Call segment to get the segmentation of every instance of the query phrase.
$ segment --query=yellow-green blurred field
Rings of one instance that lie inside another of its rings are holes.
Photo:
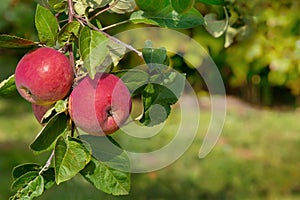
[[[44,193],[39,199],[49,200],[54,199],[89,199],[93,200],[102,199],[206,199],[300,199],[300,126],[299,122],[300,112],[296,110],[270,110],[266,108],[254,108],[234,98],[229,97],[226,121],[221,137],[212,152],[205,159],[199,160],[198,154],[205,131],[210,118],[210,110],[202,108],[201,112],[199,133],[193,143],[180,159],[171,165],[161,170],[145,174],[132,174],[132,189],[129,196],[113,197],[95,189],[87,182],[78,176],[70,181],[54,187]],[[0,100],[0,199],[7,199],[11,195],[10,186],[12,182],[11,171],[14,166],[26,162],[36,162],[43,164],[47,159],[47,153],[38,156],[33,154],[28,147],[41,127],[35,120],[29,104],[18,98]],[[172,127],[166,128],[167,135],[172,136]],[[169,123],[178,123],[177,118],[172,116]],[[207,101],[201,98],[199,103]],[[194,112],[192,107],[190,112]]]

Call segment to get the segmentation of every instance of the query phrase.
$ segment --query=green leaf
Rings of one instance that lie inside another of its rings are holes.
[[[178,100],[182,93],[184,89],[185,81],[185,76],[181,74],[174,71],[168,72],[164,72],[162,68],[158,74],[152,75],[150,79],[150,83],[145,87],[142,93],[142,98],[144,110],[143,116],[140,120],[140,122],[147,126],[153,126],[163,122],[167,119],[171,111],[171,105],[175,104]]]
[[[123,46],[112,40],[109,40],[108,43],[109,54],[111,58],[111,60],[114,66],[117,66],[120,60],[122,59],[126,52],[126,47]]]
[[[147,126],[153,126],[161,123],[165,121],[168,117],[170,113],[171,109],[170,105],[177,101],[177,97],[170,91],[168,89],[161,85],[155,84],[148,84],[145,88],[142,94],[142,99],[143,103],[144,111],[142,118],[140,120],[141,123]]]
[[[86,144],[83,144],[80,140],[72,138],[68,138],[68,140],[66,140],[62,137],[60,137],[57,141],[55,148],[55,154],[54,158],[55,162],[55,180],[57,184],[59,184],[72,178],[73,177],[85,167],[89,162],[91,158],[91,154],[89,150],[86,148]]]
[[[30,174],[34,174],[39,173],[42,168],[43,167],[37,164],[27,163],[15,167],[13,170],[12,174],[14,179],[18,179],[25,174],[31,172]],[[44,188],[47,189],[48,189],[54,185],[55,181],[54,168],[52,167],[50,168],[49,168],[45,171],[43,171],[41,175],[43,176],[44,180]],[[19,181],[13,185],[20,184],[20,180],[22,180],[21,178]],[[17,186],[13,186],[11,187],[15,187]]]
[[[109,53],[107,46],[108,40],[101,32],[96,31],[92,30],[87,27],[84,27],[80,33],[79,40],[79,48],[82,59],[84,63],[84,66],[87,70],[91,78],[95,78],[94,77],[97,71],[97,67],[103,62]]]
[[[30,171],[26,173],[17,178],[13,183],[11,187],[11,189],[15,191],[16,190],[22,189],[24,187],[33,179],[39,175],[38,171]]]
[[[59,30],[58,37],[58,42],[62,45],[64,45],[70,43],[74,41],[78,38],[81,24],[77,21],[73,21],[64,25],[60,31]]]
[[[85,11],[91,12],[98,8],[101,8],[109,4],[112,0],[77,0],[74,5],[74,8],[77,13],[77,14],[81,15],[85,15]]]
[[[200,2],[210,5],[225,5],[225,1],[223,0],[198,0],[196,1]]]
[[[228,24],[228,20],[227,18],[222,20],[217,20],[217,15],[214,13],[210,13],[204,16],[205,23],[205,27],[208,32],[213,36],[217,38],[221,36],[227,30]]]
[[[170,1],[168,0],[157,0],[153,1],[153,0],[152,1],[146,0],[136,0],[136,3],[140,10],[153,12],[161,9],[169,5],[170,5]]]
[[[17,90],[15,84],[15,79],[14,75],[12,75],[7,79],[5,80],[0,83],[0,96],[8,96],[14,94]]]
[[[183,13],[188,11],[192,8],[193,8],[195,1],[196,0],[171,0],[171,4],[173,9],[178,13]]]
[[[175,29],[186,29],[195,27],[204,24],[204,20],[203,17],[199,11],[194,8],[193,8],[188,11],[184,13],[179,14],[173,11],[172,7],[170,5],[156,12],[147,12],[139,10],[131,14],[130,19],[133,23],[137,24],[138,23],[144,23],[157,26]]]
[[[117,4],[113,6],[110,10],[114,12],[119,14],[123,14],[128,12],[132,12],[135,8],[136,7],[135,0],[118,0]],[[116,0],[115,0],[111,2],[110,5],[114,4]]]
[[[15,200],[19,199],[30,200],[41,195],[44,191],[44,180],[42,176],[37,173],[33,172],[28,172],[30,173],[25,174],[14,182],[13,185],[17,188],[22,184],[20,183],[24,184],[22,188],[20,188],[14,196],[10,197],[10,200]]]
[[[88,164],[84,169],[80,172],[82,176],[98,189],[103,191],[109,194],[116,195],[125,195],[129,194],[130,188],[130,173],[118,170],[110,167],[96,159],[97,158],[92,157],[91,161]]]
[[[36,9],[35,22],[36,30],[37,28],[39,38],[41,43],[45,44],[48,46],[54,46],[56,43],[56,39],[58,31],[59,26],[57,21],[55,17],[50,10],[38,4]]]
[[[25,39],[15,36],[7,35],[5,34],[1,34],[0,37],[0,48],[30,48],[36,45],[36,43],[30,40]]]
[[[59,13],[64,12],[67,6],[67,2],[63,0],[48,0],[49,5],[53,8],[54,11]]]
[[[66,111],[67,111],[68,107],[67,106],[67,102],[69,101],[65,100],[58,100],[55,104],[54,108],[55,108],[56,113],[62,113]]]
[[[156,49],[151,47],[149,44],[146,44],[146,47],[142,49],[143,58],[149,67],[151,72],[157,65],[157,64],[161,64],[164,65],[164,64],[167,59],[167,52],[165,48],[164,47]]]
[[[122,70],[115,72],[113,72],[115,75],[122,79],[122,80],[125,84],[129,90],[131,94],[132,94],[139,89],[144,86],[148,84],[150,78],[148,73],[144,71],[137,69],[132,69],[128,70]]]
[[[24,174],[31,171],[36,171],[36,172],[40,170],[41,168],[41,166],[37,164],[26,163],[26,164],[19,165],[15,167],[14,168],[12,172],[13,178],[16,179],[18,178]]]
[[[49,120],[50,121],[46,124],[30,146],[31,149],[37,152],[40,152],[49,150],[53,148],[56,140],[61,135],[65,132],[67,125],[67,117],[65,113],[59,113]]]

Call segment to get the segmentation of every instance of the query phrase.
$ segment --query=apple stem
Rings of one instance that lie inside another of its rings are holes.
[[[39,172],[39,176],[40,175],[45,171],[48,169],[51,164],[51,162],[54,156],[54,150],[53,150],[45,165],[43,167]]]

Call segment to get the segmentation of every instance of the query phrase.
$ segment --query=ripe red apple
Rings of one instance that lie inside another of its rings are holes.
[[[58,100],[62,99],[68,94],[73,82],[74,74],[73,69],[67,57],[63,54],[54,49],[45,47],[42,47],[37,49],[26,54],[19,62],[16,69],[15,74],[15,81],[17,89],[21,96],[30,102],[35,104],[42,105],[49,105],[54,103]]]
[[[32,102],[32,110],[34,114],[35,117],[40,124],[43,117],[46,113],[53,105],[44,105],[46,106],[34,104]]]
[[[76,126],[87,133],[93,135],[104,135],[114,133],[127,119],[131,111],[131,97],[128,89],[121,79],[114,75],[106,73],[97,73],[94,79],[92,79],[88,76],[83,79],[73,90],[69,98],[69,113]]]

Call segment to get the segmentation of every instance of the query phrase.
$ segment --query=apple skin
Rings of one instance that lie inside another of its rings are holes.
[[[73,83],[74,76],[74,72],[69,60],[65,55],[61,53],[54,49],[45,47],[41,47],[24,55],[17,65],[15,73],[15,81],[17,89],[21,96],[30,102],[35,104],[42,105],[49,105],[54,103],[59,100],[64,98],[68,94]]]
[[[39,123],[43,125],[41,122],[41,121],[43,117],[50,108],[54,106],[52,105],[44,105],[46,106],[34,104],[32,102],[32,110],[34,114],[35,117]]]
[[[132,105],[130,92],[121,79],[114,75],[106,73],[97,73],[94,79],[92,79],[88,76],[82,79],[80,83],[74,88],[69,97],[69,113],[75,125],[85,132],[91,135],[106,135],[114,133],[127,120],[130,114]]]

